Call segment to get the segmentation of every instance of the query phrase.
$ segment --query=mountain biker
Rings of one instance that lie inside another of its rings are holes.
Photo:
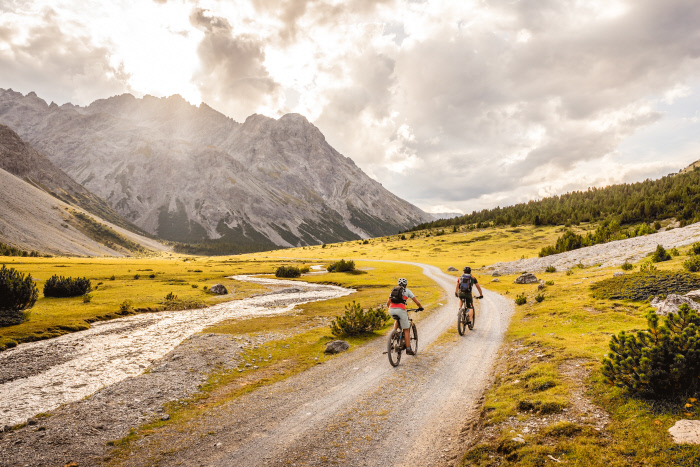
[[[471,268],[467,266],[463,270],[463,275],[458,278],[457,285],[455,291],[455,296],[460,298],[460,309],[463,303],[469,310],[468,319],[470,323],[472,322],[474,309],[472,291],[472,286],[476,286],[480,294],[479,299],[483,298],[483,293],[477,280],[471,273]]]
[[[401,329],[403,329],[406,352],[409,355],[415,355],[410,345],[410,335],[408,315],[406,311],[406,302],[408,298],[411,298],[419,308],[415,311],[422,311],[423,307],[413,293],[407,287],[407,280],[401,277],[398,281],[398,286],[393,289],[392,293],[388,299],[386,304],[389,309],[389,314],[395,318],[394,329],[397,329],[400,320]]]

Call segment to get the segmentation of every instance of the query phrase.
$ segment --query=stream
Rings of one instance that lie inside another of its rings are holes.
[[[149,313],[94,323],[89,330],[69,334],[47,340],[24,344],[0,353],[0,427],[22,423],[39,413],[50,411],[64,404],[82,399],[100,389],[141,373],[152,363],[170,352],[188,337],[218,322],[235,318],[258,317],[288,313],[298,304],[341,297],[351,294],[353,290],[340,287],[246,276],[231,276],[232,279],[270,286],[279,290],[246,299],[230,301],[202,309]]]

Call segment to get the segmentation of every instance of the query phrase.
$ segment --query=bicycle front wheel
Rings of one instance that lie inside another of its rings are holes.
[[[467,318],[466,311],[464,308],[460,308],[460,310],[458,314],[458,332],[461,337],[465,334]]]
[[[417,356],[418,348],[418,337],[416,325],[412,323],[410,329],[410,338],[411,348]]]
[[[401,350],[401,340],[403,337],[403,333],[399,329],[395,329],[390,333],[387,345],[387,351],[388,357],[390,364],[394,367],[398,366],[400,362],[402,352]]]

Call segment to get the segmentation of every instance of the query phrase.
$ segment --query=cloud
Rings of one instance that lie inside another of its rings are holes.
[[[72,101],[86,102],[129,91],[129,76],[125,73],[121,64],[113,64],[109,47],[95,45],[90,37],[82,35],[70,35],[66,33],[60,20],[51,9],[47,9],[36,23],[22,30],[10,24],[0,24],[0,83],[6,88],[12,88],[25,92],[35,91],[39,95],[51,95],[61,103]]]
[[[226,18],[208,15],[207,9],[195,8],[190,17],[191,24],[205,33],[197,49],[202,67],[195,73],[193,80],[199,88],[203,101],[241,121],[262,107],[278,105],[282,95],[282,89],[269,74],[264,64],[265,58],[264,43],[259,39],[247,34],[236,35],[230,23]]]

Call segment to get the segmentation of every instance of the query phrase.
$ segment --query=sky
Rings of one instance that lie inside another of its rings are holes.
[[[240,122],[255,112],[276,118],[292,111],[304,115],[321,130],[330,144],[389,190],[429,212],[470,212],[598,186],[656,178],[680,170],[700,157],[700,3],[696,0],[237,0],[0,0],[0,88],[36,93],[48,102],[87,105],[94,100],[128,92],[138,97],[179,94],[196,106],[203,102]]]

